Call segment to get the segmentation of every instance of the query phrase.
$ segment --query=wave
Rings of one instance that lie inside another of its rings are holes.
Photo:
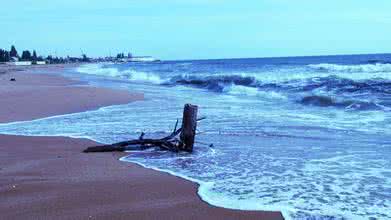
[[[108,76],[115,77],[120,76],[120,75],[119,71],[115,68],[104,68],[105,64],[87,64],[81,66],[76,69],[78,73],[91,74],[95,75]]]
[[[252,87],[256,87],[257,80],[253,77],[234,75],[225,75],[203,76],[195,76],[185,74],[172,77],[168,83],[173,84],[189,85],[191,86],[205,88],[213,91],[220,92],[224,91],[224,89],[228,84],[228,86],[232,85]]]
[[[205,89],[213,92],[226,94],[236,96],[245,96],[273,100],[291,99],[291,101],[298,102],[304,105],[321,106],[321,107],[330,106],[341,108],[357,110],[384,110],[391,107],[389,97],[391,93],[391,72],[380,73],[383,77],[379,77],[378,73],[342,73],[338,74],[305,72],[301,73],[296,71],[290,72],[279,71],[275,72],[254,74],[248,73],[229,73],[219,74],[197,73],[198,74],[158,73],[136,71],[131,68],[127,67],[123,70],[104,64],[89,64],[81,66],[76,70],[82,73],[119,78],[135,82],[146,82],[159,85],[173,86],[182,85]],[[311,67],[322,68],[337,69],[341,70],[346,69],[359,69],[363,66],[382,67],[384,71],[389,67],[391,71],[391,64],[373,64],[353,66],[345,66],[330,64],[319,64]],[[306,96],[298,101],[296,97],[302,97]],[[367,100],[376,100],[376,102],[366,101]],[[333,97],[339,97],[337,100]]]
[[[81,66],[77,68],[77,72],[85,74],[88,74],[102,76],[107,76],[111,77],[124,79],[137,82],[147,82],[155,84],[159,84],[163,83],[163,81],[158,75],[151,73],[131,70],[131,69],[122,70],[122,71],[116,68],[106,66],[105,64],[87,64]]]
[[[160,77],[162,74],[150,72],[137,71],[129,68],[122,70],[103,64],[86,64],[76,70],[81,73],[114,77],[134,81],[149,82],[155,84],[175,85],[177,84],[205,88],[219,92],[223,91],[226,86],[231,84],[250,87],[266,88],[269,87],[287,88],[298,87],[319,87],[324,86],[333,87],[334,83],[336,87],[343,86],[343,84],[361,87],[371,87],[379,85],[378,90],[387,89],[391,84],[391,64],[346,65],[324,64],[308,65],[312,68],[326,70],[320,73],[306,72],[302,70],[296,70],[292,72],[281,72],[281,71],[266,73],[240,73],[210,74],[206,73],[202,74],[187,74],[187,73],[175,75],[166,73],[164,74],[165,80]],[[339,70],[341,73],[326,73],[332,70]],[[359,70],[367,72],[356,73]]]
[[[229,94],[229,95],[246,96],[262,97],[268,99],[281,99],[283,100],[288,98],[284,95],[280,93],[273,91],[262,91],[257,88],[251,87],[242,86],[238,85],[232,85],[225,87],[223,90],[223,92]]]
[[[171,79],[170,83],[173,85],[179,84],[192,86],[209,90],[215,92],[238,96],[246,96],[257,97],[265,99],[281,100],[291,98],[294,102],[298,97],[305,97],[296,102],[301,104],[314,106],[343,108],[347,110],[367,111],[372,110],[389,111],[391,104],[388,98],[391,93],[391,81],[380,79],[375,79],[360,81],[342,78],[335,76],[310,78],[305,80],[293,80],[280,83],[263,82],[255,77],[234,75],[197,76],[181,75]],[[321,95],[312,95],[314,94],[323,94]]]
[[[341,65],[335,64],[323,63],[321,64],[312,64],[308,65],[308,67],[319,71],[332,72],[338,72],[357,73],[391,73],[391,64],[387,63],[364,64],[358,65]]]
[[[333,97],[318,95],[312,95],[308,96],[305,96],[298,102],[305,105],[310,105],[322,107],[335,107],[344,108],[348,110],[359,110],[363,111],[372,110],[388,110],[388,108],[376,102],[372,101],[352,100],[338,99]]]
[[[170,81],[165,84],[175,85],[177,84],[195,86],[193,87],[205,88],[212,91],[219,92],[225,92],[233,85],[243,87],[237,87],[235,92],[243,92],[244,89],[249,94],[253,94],[257,92],[257,89],[292,92],[305,92],[317,90],[322,90],[327,92],[340,93],[361,94],[365,93],[385,95],[391,94],[391,81],[380,79],[374,79],[361,81],[342,78],[336,76],[320,77],[314,77],[302,80],[294,80],[279,82],[263,81],[261,77],[255,77],[243,75],[230,75],[200,76],[179,75],[170,79]]]

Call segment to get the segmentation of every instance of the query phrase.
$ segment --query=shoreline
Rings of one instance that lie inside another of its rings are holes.
[[[18,67],[17,70],[13,67],[6,73],[0,75],[0,94],[1,106],[5,106],[5,108],[0,108],[0,123],[31,120],[53,116],[75,113],[91,110],[95,110],[99,108],[112,105],[125,104],[135,101],[139,101],[144,99],[143,94],[132,94],[124,90],[116,90],[87,86],[84,82],[66,78],[55,73],[66,68],[76,67],[72,64],[70,65],[50,65],[30,68],[28,67]],[[37,75],[37,71],[43,72]],[[15,81],[10,81],[10,79],[15,79]]]
[[[280,212],[250,211],[235,210],[216,207],[202,201],[198,193],[199,184],[167,173],[145,168],[135,163],[123,163],[118,160],[125,153],[103,154],[82,154],[81,150],[87,145],[98,144],[90,140],[61,137],[35,137],[4,135],[0,135],[0,150],[7,153],[0,157],[0,179],[0,211],[10,219],[21,218],[41,218],[48,219],[53,218],[68,219],[72,217],[79,218],[83,217],[92,219],[113,218],[123,219],[130,218],[141,219],[170,218],[179,219],[184,218],[197,219],[201,218],[210,219],[283,219]],[[0,87],[0,104],[8,107],[3,114],[0,109],[0,123],[15,122],[21,119],[30,120],[91,110],[110,105],[121,104],[142,100],[139,94],[135,96],[126,91],[121,91],[102,88],[86,87],[78,87],[80,82],[73,80],[67,79],[59,75],[46,75],[30,74],[28,70],[1,74],[0,79],[2,83]],[[90,101],[88,105],[79,106],[84,100],[81,96],[88,98]],[[55,102],[66,98],[69,101],[65,104]],[[24,108],[17,103],[30,104],[28,108]],[[59,69],[49,70],[55,72],[68,67],[63,65]],[[13,82],[5,80],[11,76],[17,80]],[[5,115],[11,108],[13,115]],[[16,99],[15,96],[24,98],[26,100]],[[45,97],[45,103],[41,103],[43,97]],[[54,212],[47,208],[52,207]],[[33,146],[35,151],[30,151]],[[73,199],[78,196],[83,198]],[[34,107],[38,109],[36,113]]]

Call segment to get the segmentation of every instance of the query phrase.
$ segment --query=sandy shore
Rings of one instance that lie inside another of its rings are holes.
[[[55,66],[42,66],[40,70],[38,67],[32,67],[34,71],[41,71],[47,74],[25,74],[30,71],[29,67],[8,67],[8,69],[4,66],[0,68],[4,72],[8,71],[8,74],[0,74],[0,98],[1,102],[0,115],[0,123],[36,119],[56,115],[66,114],[96,109],[105,106],[119,104],[125,104],[134,101],[143,99],[143,94],[131,94],[127,91],[113,90],[102,88],[98,88],[83,86],[80,82],[64,78],[50,73],[57,71],[62,71],[63,65]],[[10,81],[10,79],[15,79],[15,81]]]
[[[143,168],[134,164],[117,161],[124,154],[82,154],[81,150],[87,146],[97,144],[89,140],[58,137],[31,137],[0,135],[0,219],[282,219],[280,212],[266,212],[230,210],[211,206],[201,200],[197,195],[197,185],[193,183],[167,174]],[[107,89],[77,86],[78,82],[49,74],[43,75],[31,75],[26,72],[13,70],[3,74],[0,67],[0,122],[8,122],[20,120],[27,120],[54,115],[95,109],[105,105],[120,104],[142,99],[142,94],[130,94],[124,91],[114,91]],[[63,66],[53,67],[55,71],[60,71]],[[16,81],[8,81],[14,77]]]

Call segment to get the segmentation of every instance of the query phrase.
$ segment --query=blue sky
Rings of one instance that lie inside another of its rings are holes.
[[[92,1],[82,0],[69,0],[60,2],[51,0],[26,0],[8,1],[2,0],[0,10],[0,47],[7,48],[12,44],[16,45],[18,50],[27,49],[37,49],[39,54],[80,55],[80,48],[89,55],[98,56],[130,51],[137,55],[151,55],[163,59],[190,59],[213,58],[256,57],[314,55],[338,54],[375,53],[391,52],[391,0],[385,0],[235,0],[97,0]]]

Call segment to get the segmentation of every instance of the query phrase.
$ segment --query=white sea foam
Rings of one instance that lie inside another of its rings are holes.
[[[98,63],[100,64],[86,64],[81,66],[77,68],[77,72],[87,74],[91,74],[95,75],[106,76],[115,77],[120,76],[120,72],[115,68],[103,68],[105,64],[104,64]]]
[[[172,158],[170,164],[170,159],[144,160],[139,161],[137,158],[127,157],[121,158],[122,161],[134,162],[145,167],[165,172],[196,182],[200,185],[198,193],[202,199],[212,205],[233,209],[248,210],[281,211],[286,219],[330,219],[326,216],[333,216],[333,219],[367,219],[365,216],[365,211],[343,211],[347,205],[354,207],[355,198],[359,198],[366,195],[367,191],[359,192],[357,190],[362,184],[354,183],[364,180],[368,175],[381,176],[380,172],[373,173],[371,169],[366,170],[362,173],[354,173],[353,177],[351,170],[361,169],[364,164],[360,162],[355,162],[357,158],[350,156],[337,156],[334,158],[319,160],[311,160],[305,163],[304,169],[308,175],[303,176],[293,169],[279,174],[266,169],[267,165],[259,168],[263,174],[259,176],[255,174],[253,169],[247,168],[242,171],[243,167],[239,167],[237,163],[232,161],[234,167],[225,167],[222,169],[213,166],[214,158],[208,158],[211,164],[208,168],[209,172],[214,171],[222,179],[215,179],[211,181],[203,181],[198,178],[190,177],[194,173],[181,169],[169,169],[160,168],[174,165],[178,158]],[[346,180],[341,181],[327,182],[337,177],[332,174],[336,168],[342,166],[346,171]],[[279,166],[286,167],[286,160],[278,162],[282,158],[267,157],[272,166]],[[374,213],[380,213],[391,214],[381,207],[375,206],[365,206],[364,210],[370,210]],[[279,182],[277,176],[292,176],[291,182]],[[246,159],[246,163],[253,163],[256,157],[248,155],[252,158]],[[350,179],[353,185],[349,188],[344,185]],[[301,213],[302,210],[312,210],[310,215]],[[310,194],[312,198],[305,197],[304,194]],[[222,175],[232,172],[233,175]],[[272,174],[272,178],[264,177]],[[291,158],[290,160],[294,161],[298,158]],[[325,187],[332,187],[326,190]],[[192,169],[190,166],[186,169]],[[320,174],[324,172],[328,174]],[[339,200],[339,196],[343,198]],[[205,173],[200,176],[205,176]],[[253,196],[257,195],[262,197]]]
[[[255,79],[254,83],[263,84],[274,83],[283,86],[287,83],[292,86],[296,86],[298,87],[306,85],[308,81],[315,81],[323,79],[321,78],[334,77],[349,79],[354,81],[358,81],[371,80],[378,79],[391,80],[391,64],[382,64],[385,65],[389,65],[389,67],[385,67],[382,71],[367,71],[369,72],[361,71],[336,71],[338,70],[330,71],[313,71],[316,70],[320,70],[317,68],[313,68],[313,67],[309,69],[297,68],[288,69],[283,71],[276,71],[272,70],[268,73],[232,73],[232,75],[243,77],[251,77]],[[228,76],[225,74],[215,75],[212,77],[223,77]],[[354,69],[354,65],[350,67]],[[388,68],[390,68],[388,72]]]
[[[191,156],[187,155],[173,156],[167,155],[157,158],[146,154],[146,158],[121,158],[122,161],[136,162],[150,168],[167,172],[201,184],[198,191],[201,198],[212,205],[235,209],[250,210],[281,210],[286,219],[302,219],[300,215],[310,216],[314,219],[329,219],[325,216],[343,216],[349,219],[359,219],[368,214],[375,217],[391,215],[382,205],[391,205],[387,200],[382,203],[381,198],[374,198],[376,204],[372,205],[373,199],[362,200],[367,197],[369,192],[382,192],[373,187],[389,187],[390,183],[380,183],[388,178],[381,172],[374,173],[379,167],[383,167],[383,172],[389,172],[387,160],[366,158],[372,151],[362,154],[363,150],[359,151],[345,152],[346,147],[339,148],[343,155],[358,154],[357,156],[334,156],[333,150],[328,150],[327,147],[334,147],[335,142],[325,143],[325,147],[316,142],[309,144],[310,148],[302,147],[303,141],[291,142],[295,139],[275,138],[275,145],[269,138],[255,137],[248,138],[238,136],[230,137],[221,133],[210,139],[217,147],[212,149],[207,148],[199,149]],[[175,116],[177,112],[155,101],[143,102],[138,105],[111,107],[85,113],[80,113],[16,124],[0,125],[0,129],[2,133],[9,131],[15,134],[40,135],[62,135],[78,137],[89,137],[101,142],[112,142],[129,138],[129,132],[135,132],[148,126],[152,128],[151,132],[161,131],[167,121],[162,118],[160,112]],[[233,117],[240,112],[230,110],[225,111],[219,100],[211,100],[207,108],[201,110],[212,120],[203,122],[202,127],[210,129],[209,124],[216,130],[219,126],[228,127],[235,126],[235,131],[242,129],[248,133],[248,121],[244,120],[248,116],[253,121],[260,121],[265,128],[264,121],[255,115],[259,110],[261,114],[266,114],[262,109],[266,107],[258,108],[254,111],[245,111],[249,107],[238,108],[245,118],[242,123],[235,122]],[[305,121],[317,121],[315,116],[305,116]],[[274,119],[278,118],[278,112],[274,112],[274,116],[267,113],[267,117]],[[378,182],[365,183],[369,180],[379,179]],[[161,106],[160,111],[156,112],[156,105]],[[349,135],[344,135],[344,141],[346,143]],[[217,109],[210,105],[216,102]],[[224,113],[216,115],[216,110]],[[289,123],[289,118],[285,118],[285,123]],[[121,122],[114,126],[114,121]],[[371,154],[378,154],[373,149]],[[249,130],[257,129],[256,125]],[[209,138],[205,134],[202,139]],[[332,155],[324,158],[324,154]],[[222,137],[223,142],[217,141]],[[193,101],[198,102],[195,96]],[[224,115],[224,119],[218,116]],[[330,186],[330,190],[324,189]],[[358,211],[353,209],[359,207]]]
[[[358,73],[391,73],[391,64],[383,64],[379,63],[375,64],[371,64],[351,65],[341,65],[335,64],[324,63],[320,64],[311,64],[307,66],[313,69],[324,71],[337,72]]]
[[[135,82],[146,82],[154,84],[161,84],[169,81],[176,78],[188,80],[193,80],[207,81],[213,79],[218,83],[219,79],[223,81],[228,78],[238,77],[237,80],[249,78],[254,78],[253,86],[271,83],[294,86],[305,86],[308,80],[315,81],[325,77],[336,76],[340,78],[350,79],[355,81],[379,79],[391,80],[391,64],[376,64],[354,65],[344,65],[326,64],[318,64],[306,65],[311,70],[300,68],[289,68],[276,71],[270,69],[270,73],[259,73],[235,72],[228,74],[194,74],[183,73],[179,75],[166,75],[164,80],[159,74],[150,72],[145,72],[131,68],[120,70],[118,68],[110,67],[105,64],[86,64],[76,69],[80,73],[111,77],[129,80]],[[256,89],[251,87],[238,86],[228,86],[224,90],[228,93],[234,95],[266,96]],[[276,98],[283,98],[283,96],[276,93],[274,94],[268,93],[267,95]]]
[[[253,87],[249,87],[245,86],[237,85],[232,84],[232,85],[224,87],[223,92],[224,92],[230,95],[247,96],[251,96],[262,97],[268,99],[287,99],[287,97],[282,94],[278,93],[274,91],[262,91],[257,88]]]
[[[341,65],[324,63],[322,64],[313,64],[307,65],[307,68],[297,67],[292,67],[285,69],[281,69],[275,70],[273,69],[269,70],[269,73],[257,73],[241,72],[231,73],[231,74],[243,77],[251,77],[255,78],[258,82],[265,83],[276,83],[295,82],[299,85],[307,80],[315,80],[321,78],[333,76],[337,76],[343,78],[354,80],[361,80],[382,79],[391,80],[391,64],[374,64],[352,65]]]
[[[123,70],[121,71],[116,68],[110,67],[106,67],[105,64],[87,64],[81,66],[77,68],[77,72],[85,74],[89,74],[101,76],[107,76],[117,78],[125,79],[136,82],[147,82],[155,84],[160,84],[164,81],[157,75],[152,73],[143,72],[129,69]]]

